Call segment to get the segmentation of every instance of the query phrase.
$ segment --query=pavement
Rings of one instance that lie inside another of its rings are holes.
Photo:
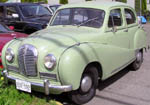
[[[129,69],[125,69],[121,71],[112,77],[101,83],[100,82],[99,89],[97,89],[97,93],[95,97],[88,103],[84,105],[150,105],[150,50],[146,52],[148,53],[144,53],[144,61],[141,67],[138,71],[130,71]],[[144,28],[147,33],[147,43],[150,44],[150,24],[146,24],[145,23]]]

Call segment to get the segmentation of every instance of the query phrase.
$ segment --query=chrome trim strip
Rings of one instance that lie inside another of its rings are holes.
[[[45,79],[43,82],[43,84],[38,83],[30,82],[32,87],[40,87],[44,89],[45,90],[45,94],[48,95],[49,95],[50,91],[50,89],[55,90],[53,91],[66,92],[72,91],[72,86],[70,85],[61,85],[63,86],[55,85],[51,85],[49,81],[50,80]],[[17,81],[15,80],[19,78],[15,78],[11,76],[9,76],[7,70],[4,70],[3,73],[4,78],[6,83],[8,83],[8,79],[9,80]]]
[[[19,72],[19,68],[15,67],[16,66],[7,65],[7,69],[11,71]]]
[[[56,74],[46,73],[43,72],[39,72],[41,78],[50,79],[57,80],[57,78]]]
[[[137,58],[134,58],[122,66],[112,71],[111,74],[112,74],[121,70],[121,68],[124,68],[135,60]]]

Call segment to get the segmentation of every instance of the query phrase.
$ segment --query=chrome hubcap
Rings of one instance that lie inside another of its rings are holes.
[[[138,52],[137,57],[136,55],[137,61],[138,63],[142,61],[142,53],[140,52]]]
[[[81,84],[81,88],[82,92],[88,92],[92,86],[92,80],[90,76],[86,76],[82,79]]]

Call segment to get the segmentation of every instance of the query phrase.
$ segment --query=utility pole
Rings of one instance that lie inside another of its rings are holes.
[[[142,0],[140,0],[140,17],[142,14]]]

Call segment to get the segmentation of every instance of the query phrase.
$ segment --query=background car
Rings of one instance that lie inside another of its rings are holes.
[[[38,30],[44,29],[47,25],[47,24],[49,21],[52,15],[51,14],[46,8],[39,4],[27,3],[0,3],[0,22],[2,22],[6,24],[8,26],[14,26],[14,30],[18,32],[21,32],[29,34],[34,32]]]
[[[6,43],[15,38],[23,37],[27,37],[29,35],[26,34],[15,32],[11,30],[6,26],[4,24],[0,23],[0,67],[2,64],[1,57],[1,53],[2,49]]]

